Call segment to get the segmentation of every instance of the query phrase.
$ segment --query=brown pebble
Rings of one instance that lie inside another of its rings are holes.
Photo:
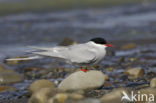
[[[61,91],[57,90],[59,89],[53,88],[43,88],[39,90],[34,93],[28,101],[28,103],[47,103],[48,99],[49,99],[54,96]]]
[[[48,80],[42,79],[41,80],[37,80],[32,83],[29,88],[29,92],[33,94],[35,92],[43,88],[55,88],[55,87],[54,83]]]
[[[144,71],[141,67],[137,67],[135,68],[131,68],[126,71],[125,74],[129,76],[127,77],[130,79],[136,79],[143,76],[144,75]]]
[[[150,87],[155,88],[156,88],[156,78],[153,78],[150,82]]]
[[[104,87],[112,87],[112,84],[109,82],[105,82],[104,85]]]
[[[106,82],[107,81],[109,81],[109,76],[106,74],[104,74]]]

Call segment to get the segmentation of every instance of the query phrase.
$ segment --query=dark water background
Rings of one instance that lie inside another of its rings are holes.
[[[0,55],[1,60],[7,56],[14,55],[21,53],[27,49],[25,46],[32,45],[54,46],[66,37],[70,37],[80,42],[85,42],[94,37],[104,37],[109,41],[117,43],[124,42],[138,42],[142,44],[146,44],[147,42],[151,42],[155,43],[156,33],[156,4],[154,3],[148,6],[144,6],[141,4],[131,5],[119,6],[110,8],[100,9],[83,9],[54,12],[42,13],[30,13],[18,14],[0,17]]]

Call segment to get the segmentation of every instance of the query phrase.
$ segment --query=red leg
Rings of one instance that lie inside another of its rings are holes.
[[[85,69],[81,67],[81,71],[86,72],[88,72],[88,70],[86,66]]]

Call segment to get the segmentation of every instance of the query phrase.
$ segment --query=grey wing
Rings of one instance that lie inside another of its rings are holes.
[[[76,45],[72,46],[69,48],[69,52],[68,53],[70,54],[66,55],[69,57],[67,57],[70,61],[70,62],[74,63],[78,63],[87,64],[95,61],[96,60],[96,56],[93,50],[94,49],[86,45],[82,44],[83,45],[79,44],[81,45]]]
[[[33,52],[31,53],[43,56],[47,56],[61,58],[68,60],[68,62],[77,63],[82,63],[86,64],[92,62],[94,62],[96,60],[96,56],[92,49],[94,49],[86,44],[76,44],[78,45],[67,46],[69,47],[61,46],[60,46],[52,48],[46,48],[32,47],[39,50],[43,50],[38,52]]]
[[[64,50],[65,52],[68,48],[67,47],[59,46],[58,47],[48,48],[32,47],[34,48],[32,49],[36,49],[41,51],[33,52],[31,53],[35,54],[43,56],[46,56],[60,58],[65,58],[66,57],[63,52]]]

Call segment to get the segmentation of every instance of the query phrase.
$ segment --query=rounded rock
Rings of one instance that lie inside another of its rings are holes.
[[[127,90],[123,88],[118,88],[120,89],[115,89],[111,92],[108,93],[101,97],[101,99],[102,103],[121,103],[121,99],[123,95],[123,92],[127,94],[128,95],[130,95],[128,91],[129,90]],[[123,101],[124,101],[124,100],[123,99]]]
[[[53,88],[43,88],[39,90],[34,93],[28,101],[28,103],[47,103],[48,99],[52,98],[54,96],[61,91],[57,90],[59,89]]]
[[[32,83],[29,88],[29,92],[32,93],[33,93],[41,89],[42,88],[55,88],[55,87],[54,83],[49,80],[41,79],[42,80],[37,80]]]
[[[108,75],[106,73],[105,75],[105,80],[108,81],[110,80]]]
[[[156,88],[156,78],[153,78],[150,82],[150,87],[155,88]]]
[[[105,76],[102,72],[93,70],[91,70],[87,72],[80,71],[73,73],[70,75],[59,84],[58,88],[64,91],[77,90],[84,90],[98,88],[102,86],[104,84],[105,80]]]
[[[125,74],[127,74],[129,79],[136,79],[143,76],[144,74],[144,70],[142,68],[138,67],[134,68],[131,68],[126,71]]]
[[[7,72],[4,72],[0,73],[0,84],[6,84],[15,83],[23,81],[23,76],[18,73],[14,72],[9,72],[11,71]]]

